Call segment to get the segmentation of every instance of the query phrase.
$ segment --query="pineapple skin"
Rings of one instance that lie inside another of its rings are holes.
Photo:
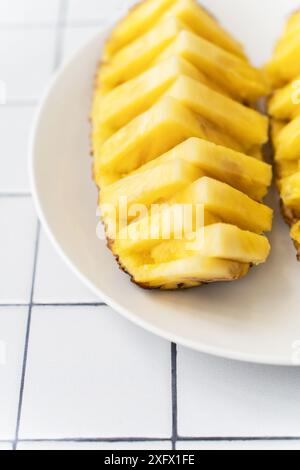
[[[133,282],[144,289],[179,290],[195,287],[214,282],[229,281],[241,279],[248,273],[252,263],[209,258],[200,255],[167,263],[153,265],[145,263],[141,266],[135,266],[135,256],[127,257],[120,253],[115,252],[114,247],[115,241],[108,235],[107,241],[109,249],[113,251],[120,268],[130,276]],[[235,151],[246,154],[242,146],[233,140],[225,130],[224,135],[218,133],[213,127],[209,130],[208,124],[204,120],[201,131],[184,131],[182,138],[171,143],[169,147],[163,148],[154,151],[153,157],[154,161],[160,157],[164,151],[172,150],[173,146],[191,137],[204,138],[208,141]],[[109,61],[113,60],[118,65],[116,59],[118,53],[122,53],[122,46],[113,51],[114,46],[110,49],[113,42],[109,42],[104,56],[105,64],[100,66],[98,71],[95,94],[99,97],[100,107],[102,97],[106,97],[111,91],[113,92],[117,83],[113,78],[112,83],[103,84],[102,77]],[[245,65],[241,66],[241,70],[251,71],[253,79],[253,94],[249,102],[253,100],[253,95],[265,93],[269,88],[265,81],[259,84],[255,82],[258,77],[247,63],[244,52],[236,50],[237,61],[245,60]],[[96,165],[94,169],[94,176],[99,187],[107,188],[116,181],[115,177],[109,174],[103,174],[102,168]],[[111,136],[110,132],[104,129],[102,133],[93,135],[93,151],[97,161],[99,154],[100,143],[109,140]],[[255,131],[260,132],[258,146],[249,149],[248,155],[256,155],[261,160],[259,144],[266,140],[266,121],[261,115],[261,132],[256,127]],[[189,76],[205,85],[210,82],[205,80],[204,70],[196,70],[199,76],[193,71]],[[191,31],[189,28],[176,23],[171,32],[174,35]],[[222,90],[218,85],[212,83],[211,89],[226,96],[230,96],[227,91]],[[244,96],[240,97],[240,92],[233,97],[240,107],[244,100]],[[159,0],[159,2],[165,4],[163,8],[170,4],[174,7],[176,0],[169,1]],[[129,171],[130,175],[133,169],[139,172],[141,163],[147,163],[147,158],[145,162],[139,162],[137,168],[133,168]],[[268,212],[266,227],[270,227],[271,212]],[[257,196],[257,200],[261,199],[268,189],[269,181],[261,196]],[[117,176],[118,181],[124,175],[121,171]],[[137,74],[137,79],[143,71],[143,66]],[[167,128],[160,136],[164,136],[168,134]],[[91,118],[95,121],[95,107]],[[188,117],[189,110],[185,105],[185,112]],[[149,3],[154,0],[147,0],[140,5]],[[130,46],[135,38],[124,46]],[[159,62],[160,58],[152,63],[155,64]],[[126,17],[122,24],[126,26]],[[191,68],[195,65],[190,62]],[[178,267],[177,277],[175,274]],[[216,222],[218,217],[214,216]],[[158,138],[160,133],[156,133]],[[125,80],[124,85],[128,82]]]

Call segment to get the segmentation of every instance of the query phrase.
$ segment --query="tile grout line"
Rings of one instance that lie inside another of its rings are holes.
[[[28,352],[29,346],[29,341],[31,326],[32,313],[35,282],[36,276],[38,255],[41,229],[39,219],[37,223],[35,247],[32,280],[32,284],[30,298],[30,303],[28,311],[28,315],[26,332],[24,353],[23,360],[21,380],[18,409],[16,427],[15,437],[13,445],[13,450],[16,450],[19,438],[22,409],[24,394],[25,379],[27,367]],[[55,37],[55,45],[53,63],[53,73],[61,63],[64,34],[65,29],[59,28],[59,24],[65,19],[68,7],[68,0],[61,0],[55,27],[56,32]]]
[[[178,408],[177,385],[177,345],[173,343],[171,345],[171,382],[172,404],[172,450],[176,450],[176,443],[178,439]]]
[[[20,389],[18,407],[15,437],[13,444],[13,450],[16,450],[19,434],[24,392],[25,378],[27,363],[30,331],[31,329],[32,308],[32,304],[34,293],[35,280],[36,276],[37,261],[40,236],[40,223],[38,219],[37,223],[34,255],[33,268],[32,281],[30,297],[30,302],[28,310],[27,324],[26,329],[25,343],[22,368]]]

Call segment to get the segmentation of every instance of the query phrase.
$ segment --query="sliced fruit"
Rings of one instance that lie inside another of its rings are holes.
[[[180,56],[189,61],[213,80],[228,91],[232,96],[242,101],[255,101],[260,97],[268,95],[270,91],[270,85],[266,75],[262,72],[255,69],[249,64],[235,55],[229,53],[189,31],[183,30],[177,36],[175,40],[156,58],[156,63],[161,61],[170,56],[175,55]]]
[[[102,65],[98,77],[98,84],[100,87],[104,85],[112,87],[123,83],[135,77],[147,69],[151,63],[157,56],[166,47],[178,36],[179,32],[188,27],[174,18],[164,18],[157,26],[117,53],[109,62]]]
[[[265,70],[269,74],[273,81],[274,85],[280,86],[285,84],[295,79],[300,73],[300,64],[299,60],[300,50],[300,31],[299,34],[292,35],[286,43],[277,51],[275,53],[272,58],[266,66]]]
[[[182,190],[190,183],[194,181],[203,175],[200,169],[193,165],[184,161],[174,160],[161,165],[137,175],[129,176],[103,189],[100,194],[100,204],[105,222],[108,217],[113,217],[113,221],[110,221],[113,228],[116,221],[118,215],[120,227],[125,226],[132,220],[142,216],[147,215],[147,208],[152,204],[165,202],[168,199],[175,193]],[[123,214],[120,219],[120,213],[123,209]]]
[[[204,84],[198,82],[192,78],[184,76],[178,78],[172,87],[165,93],[173,97],[192,110],[216,125],[242,144],[246,150],[256,145],[263,145],[268,139],[268,119],[256,111],[248,107],[244,106],[230,98],[223,95],[213,90]]]
[[[270,244],[266,237],[248,231],[244,231],[233,225],[218,223],[200,229],[195,235],[195,240],[191,242],[183,240],[172,240],[161,243],[152,249],[151,256],[155,263],[167,262],[187,256],[189,252],[195,254],[199,254],[205,256],[258,265],[265,262],[269,255],[270,251]]]
[[[138,168],[145,163],[157,157],[183,141],[190,137],[197,137],[239,150],[240,146],[230,137],[215,128],[205,120],[198,117],[176,100],[170,97],[164,97],[154,106],[148,111],[135,119],[112,136],[103,146],[95,144],[95,166],[94,170],[96,182],[99,182],[100,175],[115,174],[120,176],[125,175]]]
[[[248,273],[249,266],[244,264],[218,259],[204,257],[200,255],[196,255],[187,258],[158,265],[152,264],[135,267],[131,267],[132,276],[134,281],[143,287],[152,288],[175,289],[188,287],[192,287],[206,283],[221,281],[233,281],[241,278]]]
[[[276,160],[292,160],[299,159],[300,151],[300,116],[293,120],[283,128],[277,136],[276,143]]]
[[[292,175],[299,170],[300,170],[299,165],[299,161],[297,160],[278,160],[276,163],[276,175],[279,180],[286,178]]]
[[[208,85],[212,85],[206,76],[200,72],[191,64],[187,61],[179,57],[171,57],[161,63],[155,66],[139,76],[115,88],[105,95],[96,93],[93,106],[92,118],[95,126],[102,125],[106,125],[111,128],[112,132],[117,130],[126,124],[134,118],[151,107],[163,93],[167,91],[177,78],[181,75],[189,76]]]
[[[198,138],[191,138],[180,144],[167,153],[148,163],[136,171],[136,173],[147,170],[168,161],[180,159],[191,163],[199,167],[206,175],[227,183],[245,193],[250,197],[256,200],[261,201],[266,194],[272,180],[272,170],[271,166],[252,157],[247,156],[243,154]]]
[[[191,201],[197,201],[197,203],[204,204],[208,211],[218,216],[224,221],[231,224],[236,225],[242,229],[251,231],[258,234],[271,230],[273,212],[270,208],[253,200],[243,193],[226,184],[208,177],[203,177],[190,185],[187,189],[180,193],[175,195],[171,202],[174,203],[185,204]]]
[[[105,58],[108,59],[123,47],[127,45],[153,27],[160,18],[164,15],[168,17],[175,17],[183,21],[198,34],[223,48],[244,58],[245,56],[242,46],[228,34],[214,18],[203,8],[193,0],[148,0],[137,7],[114,29],[105,49]]]
[[[279,120],[291,120],[299,114],[300,110],[300,75],[296,80],[284,87],[276,91],[272,97],[269,102],[269,114],[273,117]]]
[[[172,240],[188,238],[189,235],[204,226],[217,223],[220,219],[206,210],[204,205],[198,204],[193,204],[192,201],[189,205],[171,204],[163,204],[159,207],[151,211],[149,215],[139,220],[132,223],[120,231],[112,247],[114,253],[127,253],[125,252],[137,253],[146,252],[163,240]]]
[[[171,5],[175,3],[175,0],[148,0],[143,2],[142,2],[133,8],[125,18],[121,20],[113,30],[105,48],[104,57],[106,59],[131,42],[151,28],[151,27]]]
[[[298,172],[286,178],[285,178],[280,181],[280,191],[281,197],[285,206],[292,210],[295,215],[300,217],[300,172]]]

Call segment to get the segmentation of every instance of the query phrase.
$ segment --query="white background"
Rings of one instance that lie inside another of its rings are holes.
[[[0,0],[0,77],[7,85],[7,103],[0,107],[0,303],[0,449],[49,449],[84,448],[115,449],[119,448],[170,449],[175,446],[179,449],[300,449],[300,369],[267,367],[236,363],[206,356],[172,345],[141,330],[119,316],[84,288],[58,257],[39,226],[31,198],[26,166],[28,135],[34,113],[43,89],[52,73],[82,43],[134,1],[118,0]],[[234,15],[236,33],[247,45],[249,53],[257,64],[263,63],[270,54],[272,45],[268,38],[268,28],[280,33],[283,22],[282,10],[289,12],[297,7],[298,1],[276,0],[205,0],[204,4],[213,10],[217,2],[223,6],[221,18],[225,25]],[[246,37],[242,26],[254,4],[259,5],[256,24],[250,37]],[[242,1],[245,6],[243,18],[235,17],[235,4]],[[258,29],[266,30],[265,43],[257,45]],[[260,56],[253,57],[252,50],[260,50]]]

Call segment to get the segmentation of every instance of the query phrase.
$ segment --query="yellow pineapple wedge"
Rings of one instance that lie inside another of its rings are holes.
[[[300,68],[299,64],[300,42],[300,10],[291,16],[277,45],[273,56],[265,68],[269,74],[274,85],[274,91],[268,103],[268,110],[272,120],[272,140],[275,155],[274,159],[276,178],[276,184],[280,194],[283,217],[291,228],[291,237],[296,247],[298,260],[300,261],[300,239],[299,235],[300,217],[300,115]]]
[[[104,56],[106,60],[110,59],[116,52],[123,48],[141,36],[155,25],[161,17],[175,17],[187,24],[191,29],[201,36],[227,50],[247,60],[242,46],[228,34],[212,16],[194,0],[147,0],[134,8],[125,19],[120,22],[114,30],[109,40],[106,45]]]
[[[123,99],[119,96],[114,102],[110,102],[110,112],[104,113],[108,106],[102,108],[101,101],[99,104],[99,115],[104,125],[110,125],[112,129],[112,134],[131,120],[141,111],[152,105],[158,97],[159,92],[174,98],[179,102],[200,116],[227,133],[240,144],[246,152],[255,147],[260,146],[267,142],[268,138],[268,119],[256,111],[239,103],[228,97],[213,90],[209,86],[198,81],[196,77],[192,78],[184,75],[183,65],[179,76],[170,88],[166,90],[160,86],[158,91],[152,89],[149,97],[147,86],[148,82],[140,83],[140,89],[135,88],[132,95],[128,95],[126,89],[126,94]],[[110,120],[105,122],[105,116],[111,115]],[[128,97],[132,98],[130,108],[128,105]],[[152,76],[150,82],[153,83]]]
[[[157,244],[151,251],[151,257],[155,263],[162,263],[186,257],[197,253],[204,256],[229,260],[257,265],[263,263],[270,253],[270,245],[268,239],[264,236],[252,233],[253,232],[244,231],[233,225],[222,223],[218,223],[209,225],[199,229],[194,235],[194,241],[178,240],[170,240]]]
[[[128,273],[136,284],[149,289],[177,289],[193,287],[212,282],[243,279],[251,266],[266,262],[271,246],[263,233],[271,229],[273,212],[263,203],[272,179],[272,167],[264,162],[263,145],[268,141],[268,119],[256,111],[256,101],[261,97],[269,94],[271,81],[267,74],[252,67],[245,55],[242,46],[203,8],[195,0],[146,0],[134,8],[111,32],[97,76],[91,116],[92,125],[93,175],[99,190],[99,205],[109,247],[123,270]],[[280,117],[273,120],[278,142],[284,129]]]
[[[123,261],[121,256],[119,262],[125,270],[129,269],[133,281],[142,287],[148,289],[176,290],[199,286],[204,283],[208,283],[224,281],[232,281],[240,279],[246,275],[249,269],[249,264],[246,264],[214,258],[204,257],[200,255],[196,255],[182,259],[160,264],[144,264],[136,263],[134,258],[130,257],[126,257]]]
[[[180,193],[176,194],[171,201],[173,203],[186,204],[190,201],[196,201],[201,204],[204,204],[208,211],[233,224],[238,226],[239,228],[260,234],[271,230],[273,213],[271,209],[263,204],[257,202],[248,197],[247,195],[224,183],[208,177],[203,177],[193,183]]]
[[[163,50],[161,54],[154,61],[158,63],[170,56],[176,55],[184,58],[190,62],[217,83],[236,99],[245,102],[254,102],[259,98],[268,95],[271,90],[270,86],[270,82],[265,73],[254,68],[248,63],[196,35],[192,32],[187,30],[182,30],[171,44]]]
[[[134,172],[135,175],[168,161],[180,159],[199,167],[206,175],[226,183],[243,192],[255,200],[260,201],[265,197],[272,182],[272,168],[269,164],[222,146],[216,145],[211,142],[196,138],[190,138],[177,146],[165,154],[144,165]]]
[[[147,111],[133,120],[117,132],[102,145],[97,145],[97,135],[94,136],[96,143],[94,174],[96,182],[101,185],[101,178],[111,174],[119,178],[133,171],[149,161],[159,156],[190,137],[198,137],[242,152],[241,145],[230,136],[194,113],[175,99],[171,97],[163,97],[160,101]]]

